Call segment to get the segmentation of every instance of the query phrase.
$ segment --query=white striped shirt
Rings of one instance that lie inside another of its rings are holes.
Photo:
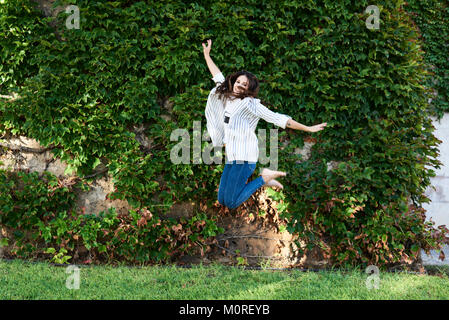
[[[290,116],[272,111],[260,103],[260,99],[251,97],[246,97],[243,99],[238,98],[226,101],[226,109],[224,108],[223,101],[218,98],[218,94],[215,92],[218,85],[225,80],[224,75],[220,72],[212,78],[216,84],[209,94],[206,106],[205,113],[207,121],[207,130],[211,138],[214,147],[219,147],[225,144],[227,161],[240,160],[245,160],[249,162],[258,162],[259,153],[258,140],[255,131],[258,122],[260,118],[285,129],[287,121],[292,118]],[[225,114],[225,110],[230,119],[228,124],[224,123]]]

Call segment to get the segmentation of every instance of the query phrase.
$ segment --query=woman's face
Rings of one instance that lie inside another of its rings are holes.
[[[249,81],[247,77],[244,75],[242,75],[238,77],[234,84],[233,92],[237,94],[238,93],[243,92],[248,89],[249,85]]]

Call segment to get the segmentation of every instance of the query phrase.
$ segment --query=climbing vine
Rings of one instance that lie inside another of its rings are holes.
[[[28,198],[7,198],[15,187],[5,172],[0,213],[3,224],[23,228],[22,221],[31,213],[34,229],[44,241],[59,241],[54,246],[76,247],[75,235],[106,256],[110,251],[134,260],[160,258],[181,249],[170,242],[176,237],[177,224],[167,224],[162,218],[175,202],[207,200],[208,207],[214,205],[223,164],[194,163],[189,149],[189,164],[172,164],[170,150],[180,142],[171,140],[171,133],[178,128],[186,129],[192,142],[193,121],[201,121],[201,132],[205,131],[204,107],[213,82],[203,58],[201,42],[213,39],[212,57],[224,74],[243,69],[252,71],[261,81],[261,99],[270,103],[275,111],[291,115],[293,119],[307,125],[328,122],[327,129],[315,134],[287,130],[280,132],[279,168],[290,173],[284,190],[285,204],[282,213],[289,222],[287,229],[312,246],[320,246],[335,264],[369,264],[384,265],[403,262],[416,256],[419,248],[438,249],[445,240],[445,228],[438,229],[425,221],[421,203],[430,201],[424,194],[435,168],[439,167],[437,147],[440,142],[433,134],[429,115],[447,110],[447,39],[447,24],[440,28],[429,21],[436,17],[443,23],[448,20],[447,1],[408,1],[379,1],[380,27],[372,30],[366,27],[368,1],[342,2],[328,0],[312,1],[199,1],[186,3],[181,1],[56,1],[53,5],[74,4],[80,8],[80,29],[64,28],[69,13],[60,11],[55,21],[38,10],[34,1],[7,0],[0,7],[0,95],[1,134],[24,135],[51,149],[54,156],[68,163],[67,173],[75,173],[81,178],[91,176],[99,164],[106,166],[116,188],[109,199],[126,199],[134,208],[125,220],[111,213],[101,216],[80,215],[68,208],[49,217],[34,213],[48,195],[43,194],[32,210],[18,210]],[[304,146],[305,139],[315,142],[309,160],[302,159],[294,151]],[[143,126],[151,143],[144,148],[136,138],[134,126]],[[198,230],[194,221],[184,221],[180,226],[190,225],[198,236],[204,228],[217,231],[202,215],[205,225]],[[429,105],[429,94],[435,88],[439,96]],[[120,231],[123,238],[113,237],[108,229]],[[327,170],[330,160],[338,163],[337,169]],[[260,122],[259,129],[273,128],[272,124]],[[202,151],[211,142],[200,140]],[[147,224],[137,225],[146,214]],[[68,228],[57,226],[70,220]],[[65,195],[54,200],[65,202]],[[438,84],[432,85],[432,75]],[[58,33],[50,22],[56,23]]]

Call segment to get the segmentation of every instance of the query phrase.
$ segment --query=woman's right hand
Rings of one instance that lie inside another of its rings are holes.
[[[211,39],[208,39],[207,42],[209,44],[205,45],[205,43],[202,43],[203,49],[204,54],[205,56],[210,54],[211,47],[211,43],[212,43]]]

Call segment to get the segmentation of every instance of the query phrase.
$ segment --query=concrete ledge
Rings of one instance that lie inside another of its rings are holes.
[[[449,265],[449,247],[447,244],[444,248],[443,246],[443,251],[445,255],[445,259],[443,261],[439,259],[440,254],[440,250],[432,250],[430,251],[430,255],[428,255],[423,251],[421,251],[422,264],[425,266],[426,265],[439,265],[437,266],[445,265]]]

